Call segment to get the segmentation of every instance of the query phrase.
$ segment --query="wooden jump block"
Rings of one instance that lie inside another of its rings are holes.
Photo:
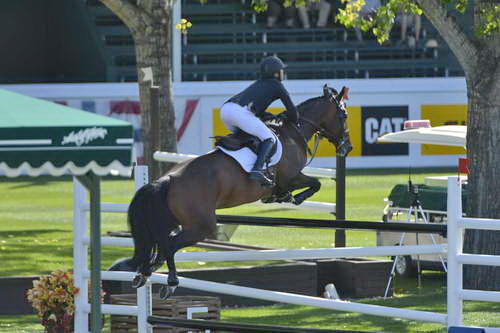
[[[219,298],[207,296],[173,296],[165,300],[161,300],[157,294],[153,294],[152,304],[153,302],[153,315],[177,319],[187,319],[189,310],[195,308],[206,308],[207,312],[198,312],[196,311],[192,313],[191,319],[220,320],[220,313],[221,303]],[[137,332],[137,317],[133,316],[125,316],[111,315],[111,332],[116,333],[128,333]],[[136,294],[119,294],[110,296],[110,304],[123,305],[136,305]],[[154,328],[153,333],[182,333],[192,331],[192,329],[182,328]]]

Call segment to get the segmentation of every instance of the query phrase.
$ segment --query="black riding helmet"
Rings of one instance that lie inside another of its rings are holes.
[[[263,59],[260,64],[260,69],[261,77],[264,78],[275,78],[274,74],[277,73],[286,68],[286,66],[283,61],[279,58],[275,56],[270,56]]]

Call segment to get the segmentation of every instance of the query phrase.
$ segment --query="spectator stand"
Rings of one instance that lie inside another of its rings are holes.
[[[266,28],[266,13],[254,13],[249,1],[241,0],[213,1],[201,4],[199,0],[182,0],[182,17],[186,17],[194,24],[187,34],[182,36],[182,80],[187,81],[239,80],[252,80],[257,78],[256,67],[262,57],[273,54],[283,58],[289,66],[288,79],[378,78],[383,77],[436,77],[461,76],[463,73],[450,51],[430,23],[423,18],[421,43],[415,49],[403,44],[390,43],[382,48],[370,34],[364,34],[364,41],[359,41],[354,30],[335,25],[331,19],[327,28],[285,28],[283,24],[271,29]],[[135,81],[137,78],[133,40],[126,26],[110,11],[97,0],[87,0],[87,9],[90,26],[94,28],[97,42],[106,60],[110,81]],[[399,27],[394,27],[391,37],[394,41],[401,37]],[[434,39],[436,43],[430,43],[431,47],[426,47],[425,40]]]

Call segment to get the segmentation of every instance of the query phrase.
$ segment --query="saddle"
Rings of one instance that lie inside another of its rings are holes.
[[[254,153],[257,155],[258,147],[260,141],[258,138],[238,129],[237,132],[224,136],[218,136],[214,137],[216,146],[220,146],[228,150],[234,151],[246,147],[250,149]],[[278,146],[275,144],[272,149],[270,156],[274,155]],[[278,135],[275,127],[270,127],[274,134]]]

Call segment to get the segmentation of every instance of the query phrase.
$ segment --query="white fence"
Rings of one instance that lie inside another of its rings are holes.
[[[462,253],[462,234],[464,228],[473,228],[493,230],[500,230],[500,221],[494,220],[461,218],[460,186],[457,177],[451,177],[449,181],[448,212],[448,238],[449,242],[448,253],[448,314],[394,308],[336,300],[229,285],[180,277],[180,287],[285,303],[312,306],[334,310],[356,312],[373,315],[411,319],[438,323],[449,326],[459,326],[462,321],[462,300],[500,301],[500,292],[473,291],[462,289],[462,264],[484,264],[500,266],[500,256],[468,255]],[[331,249],[242,251],[221,252],[177,253],[176,261],[219,261],[309,259],[344,257],[410,255],[415,254],[446,253],[446,245],[427,245],[425,246],[399,246]],[[75,285],[81,289],[75,301],[75,333],[88,332],[88,314],[90,310],[87,284],[90,277],[87,252],[90,240],[87,234],[87,225],[86,212],[89,208],[84,187],[74,178],[74,265]],[[167,284],[167,275],[153,274],[145,286],[137,289],[137,306],[130,306],[102,304],[101,309],[103,314],[112,314],[138,316],[138,333],[152,333],[152,328],[146,321],[152,310],[151,297],[151,283]],[[131,281],[136,273],[102,271],[101,275],[103,280]],[[131,239],[102,237],[102,245],[123,246],[133,246]],[[135,173],[136,189],[147,182],[147,167],[137,167]],[[113,212],[126,212],[128,204],[102,204],[102,211]]]
[[[188,154],[173,153],[167,152],[156,151],[153,156],[155,160],[163,162],[168,162],[179,163],[198,157],[198,155]],[[322,168],[306,167],[303,169],[303,173],[309,176],[314,177],[332,178],[336,178],[336,170],[334,169]]]
[[[477,254],[463,254],[463,235],[465,229],[495,230],[500,231],[500,219],[463,218],[462,213],[461,184],[458,177],[448,177],[448,200],[447,204],[448,210],[448,251],[447,296],[448,318],[448,326],[461,326],[463,318],[463,300],[487,301],[492,302],[500,302],[500,292],[463,289],[463,264],[500,266],[500,256]]]

